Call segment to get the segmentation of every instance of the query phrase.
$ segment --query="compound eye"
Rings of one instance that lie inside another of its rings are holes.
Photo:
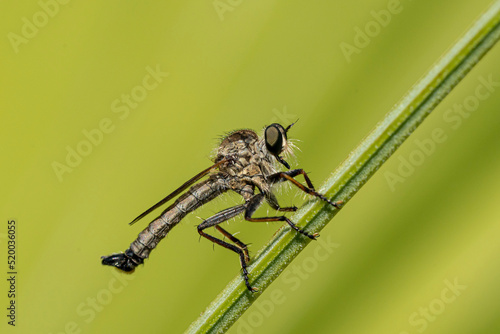
[[[277,156],[280,154],[283,148],[283,139],[282,134],[277,125],[278,124],[273,124],[269,126],[268,126],[265,131],[265,138],[266,146],[269,152],[274,155]]]

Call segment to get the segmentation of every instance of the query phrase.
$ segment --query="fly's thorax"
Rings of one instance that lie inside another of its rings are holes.
[[[266,177],[277,172],[277,164],[275,158],[267,151],[264,140],[261,140],[255,143],[255,151],[257,152],[256,157],[258,157],[255,162],[255,163],[259,165],[262,175]]]
[[[221,166],[219,170],[231,177],[238,177],[262,175],[264,178],[276,172],[276,159],[267,151],[264,139],[260,139],[254,131],[245,129],[232,132],[224,137],[218,149],[215,163],[225,158],[231,157],[231,162]]]
[[[238,130],[230,133],[223,138],[219,146],[218,152],[218,156],[221,155],[225,156],[229,154],[233,154],[237,155],[242,149],[252,147],[259,139],[256,133],[252,130],[245,129],[243,130]]]
[[[231,162],[227,164],[222,165],[219,169],[231,176],[238,176],[251,162],[256,153],[255,150],[255,143],[259,140],[255,132],[251,130],[238,130],[227,135],[222,141],[219,147],[215,161],[217,162],[222,160],[222,159],[231,157]]]

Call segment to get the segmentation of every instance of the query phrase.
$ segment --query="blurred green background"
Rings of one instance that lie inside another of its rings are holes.
[[[346,2],[250,1],[157,2],[152,4],[116,2],[58,2],[43,0],[38,3],[2,3],[0,74],[1,150],[1,254],[6,260],[7,219],[18,220],[18,311],[16,328],[6,325],[6,279],[1,280],[2,333],[182,333],[239,271],[237,256],[198,237],[195,224],[239,200],[230,195],[204,206],[177,226],[133,275],[122,275],[100,264],[100,256],[124,250],[148,222],[144,220],[130,228],[128,221],[210,164],[210,153],[223,133],[238,128],[260,129],[274,121],[286,125],[300,117],[290,136],[300,140],[294,167],[304,168],[318,187],[357,144],[488,6],[490,1],[429,0],[392,2],[387,0]],[[494,83],[488,90],[480,80],[500,81],[500,46],[493,49],[322,232],[321,239],[335,243],[330,254],[313,242],[228,332],[233,333],[500,333],[500,232],[498,202],[500,194],[500,86]],[[237,219],[223,226],[257,250],[277,231],[279,224],[253,224]],[[305,198],[294,189],[280,194],[281,203],[300,205]],[[430,145],[434,129],[441,129],[447,139]],[[67,158],[70,150],[84,152],[85,156]],[[405,175],[396,182],[387,181],[401,172]],[[426,153],[417,143],[427,143]],[[459,114],[460,104],[469,108]],[[341,48],[353,51],[347,57]],[[474,98],[479,90],[483,99]]]

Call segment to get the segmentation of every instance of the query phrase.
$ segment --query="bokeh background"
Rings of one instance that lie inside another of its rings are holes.
[[[129,227],[127,222],[208,165],[211,152],[223,133],[238,128],[260,129],[273,122],[289,123],[300,118],[289,135],[300,140],[295,165],[306,169],[318,187],[357,144],[490,4],[488,0],[395,1],[378,0],[346,2],[250,1],[157,2],[150,4],[111,1],[104,3],[42,0],[38,3],[2,3],[0,71],[1,155],[1,267],[5,274],[7,219],[18,220],[18,301],[17,327],[11,328],[2,314],[1,333],[182,333],[239,271],[237,256],[198,237],[195,226],[214,213],[239,201],[236,196],[225,196],[190,215],[168,235],[144,266],[128,277],[100,264],[100,256],[125,250],[148,221]],[[500,232],[498,203],[500,196],[500,87],[496,83],[487,90],[481,80],[500,82],[500,45],[492,50],[320,234],[335,245],[331,253],[318,250],[320,243],[312,243],[231,329],[228,333],[500,333]],[[253,254],[279,229],[277,224],[251,224],[238,219],[224,226],[252,245]],[[299,205],[305,199],[294,189],[280,195],[281,203]],[[422,151],[417,142],[429,143],[434,129],[441,129],[447,139]],[[6,279],[1,279],[2,311],[8,306]],[[84,151],[86,156],[68,158],[70,150]],[[478,90],[487,95],[483,100],[474,99]],[[462,115],[457,111],[464,102],[468,107]],[[391,175],[405,175],[393,183]],[[94,135],[92,145],[84,133]],[[365,39],[359,31],[370,31]],[[402,166],[411,159],[413,167]]]

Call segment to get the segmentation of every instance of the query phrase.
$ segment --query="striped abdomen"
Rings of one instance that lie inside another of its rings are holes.
[[[150,253],[175,225],[176,225],[188,214],[227,190],[223,183],[223,181],[214,177],[210,178],[193,186],[181,196],[157,218],[150,223],[148,227],[139,234],[136,240],[131,243],[130,248],[123,253],[102,257],[102,264],[113,266],[125,271],[132,271],[135,267],[144,262],[144,259],[148,258]]]

